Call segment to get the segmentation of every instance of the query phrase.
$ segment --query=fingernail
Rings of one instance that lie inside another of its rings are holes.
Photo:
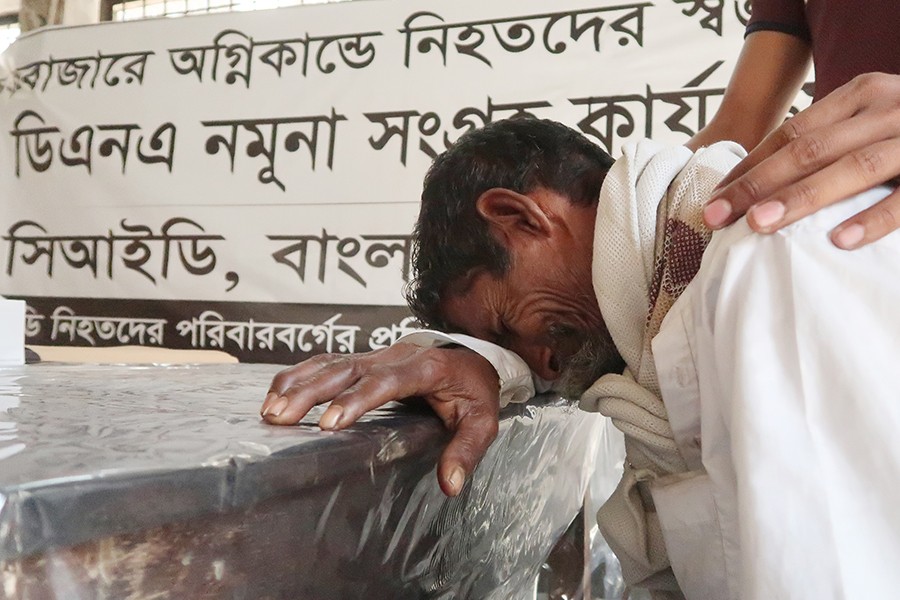
[[[728,219],[731,215],[733,210],[730,202],[725,199],[718,199],[705,206],[703,213],[706,223],[711,227],[719,227],[725,224]]]
[[[271,409],[268,413],[275,417],[279,417],[288,405],[288,400],[285,398],[283,398],[273,405]]]
[[[840,248],[849,250],[854,248],[863,240],[865,233],[865,229],[862,225],[856,224],[851,224],[839,230],[833,234],[833,242]]]
[[[263,409],[261,413],[263,417],[267,415],[270,409],[271,404],[278,398],[278,394],[274,392],[269,392],[266,396],[263,403]]]
[[[781,202],[771,201],[760,205],[756,206],[751,209],[753,219],[759,228],[769,228],[775,225],[782,220],[785,214],[785,206]]]
[[[343,414],[343,407],[336,405],[332,405],[324,412],[319,421],[319,428],[329,430],[335,429]]]
[[[448,481],[454,493],[459,493],[465,480],[465,474],[464,470],[460,467],[456,467],[451,473],[448,479]]]

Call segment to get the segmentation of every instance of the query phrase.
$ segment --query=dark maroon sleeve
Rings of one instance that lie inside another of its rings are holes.
[[[752,11],[751,17],[747,27],[745,37],[757,31],[776,31],[796,36],[806,40],[811,40],[810,32],[806,17],[804,0],[751,0]]]

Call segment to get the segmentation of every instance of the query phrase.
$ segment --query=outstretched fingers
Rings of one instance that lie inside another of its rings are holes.
[[[485,454],[497,435],[499,425],[497,404],[493,404],[494,410],[486,408],[490,405],[479,405],[464,407],[471,409],[461,414],[457,413],[451,421],[444,419],[455,433],[441,456],[438,467],[438,480],[442,491],[448,496],[457,496],[462,490],[466,479],[474,470]]]
[[[425,398],[453,435],[442,455],[438,467],[438,480],[442,491],[449,496],[457,496],[462,489],[466,479],[474,470],[497,435],[499,407],[496,371],[486,360],[468,350],[458,349],[421,349],[397,360],[373,364],[353,384],[335,397],[319,421],[320,428],[327,430],[339,430],[352,425],[364,414],[389,402],[415,396]]]
[[[270,423],[284,425],[297,423],[316,405],[331,401],[318,424],[323,430],[340,430],[353,424],[364,414],[389,402],[416,396],[423,397],[454,434],[440,460],[438,473],[441,489],[449,496],[456,496],[498,433],[499,383],[496,370],[486,359],[465,348],[424,348],[400,343],[385,349],[358,355],[316,357],[279,373],[274,379],[261,411],[264,419]]]
[[[345,428],[354,423],[367,412],[380,407],[389,402],[400,400],[414,396],[432,394],[446,375],[446,365],[431,364],[439,361],[433,351],[424,349],[400,360],[372,365],[369,369],[350,386],[334,397],[329,407],[320,419],[319,424],[322,429],[333,430]]]
[[[267,421],[274,424],[289,424],[298,423],[315,405],[328,401],[355,383],[361,375],[361,366],[359,361],[350,358],[340,359],[330,358],[317,360],[312,366],[308,361],[280,373],[274,380],[261,409],[261,416]]]
[[[387,348],[367,353],[347,355],[326,354],[316,356],[278,373],[273,379],[261,409],[261,416],[270,423],[283,425],[294,424],[304,417],[313,406],[332,400],[350,388],[365,375],[378,367],[402,361],[422,350],[416,346],[400,343]]]

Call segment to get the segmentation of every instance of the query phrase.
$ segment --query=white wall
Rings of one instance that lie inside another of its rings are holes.
[[[0,15],[4,15],[12,13],[17,13],[19,10],[20,0],[0,0]]]
[[[65,0],[63,19],[63,25],[79,25],[99,22],[100,8],[100,0]],[[7,0],[0,0],[2,2]]]

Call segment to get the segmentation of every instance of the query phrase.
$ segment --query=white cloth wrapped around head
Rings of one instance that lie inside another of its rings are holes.
[[[624,375],[610,374],[599,379],[581,398],[581,408],[609,416],[626,437],[625,472],[617,490],[597,513],[601,530],[621,561],[625,580],[675,588],[661,533],[648,490],[639,483],[688,470],[675,442],[659,390],[651,343],[668,311],[700,268],[703,251],[711,235],[702,222],[702,207],[721,178],[746,154],[742,148],[732,142],[721,142],[692,154],[686,147],[664,147],[647,139],[624,147],[623,154],[608,173],[599,202],[594,236],[593,285],[607,328],[627,367]]]

